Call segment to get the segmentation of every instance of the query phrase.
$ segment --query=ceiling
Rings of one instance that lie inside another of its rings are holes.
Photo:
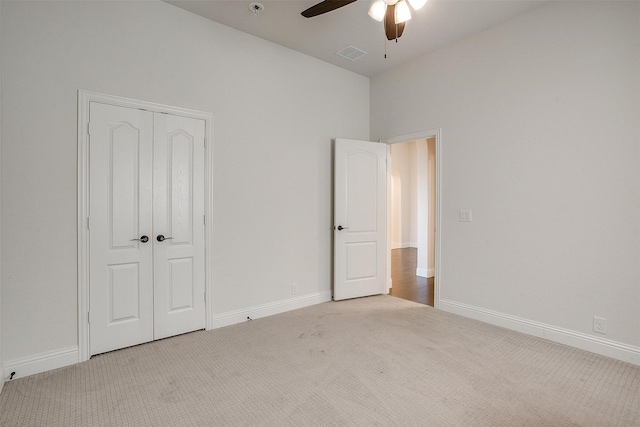
[[[374,0],[360,0],[328,13],[312,18],[303,18],[300,13],[321,0],[257,0],[264,5],[264,10],[256,14],[248,9],[252,0],[163,0],[169,3],[214,21],[292,49],[362,75],[371,77],[464,38],[482,31],[542,5],[546,1],[511,0],[429,0],[421,10],[412,12],[412,19],[407,22],[403,36],[396,41],[387,41],[384,33],[383,24],[370,18],[367,13]],[[339,56],[335,53],[350,45],[367,53],[354,62]]]

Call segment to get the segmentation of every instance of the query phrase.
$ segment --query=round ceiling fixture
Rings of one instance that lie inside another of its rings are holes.
[[[264,5],[261,3],[257,2],[253,2],[248,5],[249,10],[255,14],[257,14],[263,11],[264,11]]]

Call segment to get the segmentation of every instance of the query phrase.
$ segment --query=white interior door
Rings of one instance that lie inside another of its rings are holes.
[[[156,114],[154,126],[154,206],[153,211],[155,282],[155,318],[154,338],[158,339],[186,332],[205,328],[204,204],[204,142],[205,124],[203,120],[164,114]]]
[[[386,289],[385,277],[386,261],[386,173],[387,145],[378,143],[341,139],[337,139],[335,147],[334,208],[334,299],[338,300],[385,293]]]
[[[89,290],[90,298],[90,355],[96,354],[178,334],[205,328],[204,195],[204,140],[205,124],[202,120],[92,102],[90,106],[89,182],[90,244]]]
[[[90,109],[90,220],[89,224],[90,246],[90,354],[96,354],[153,340],[153,261],[152,224],[152,194],[153,112],[96,103],[92,103]]]

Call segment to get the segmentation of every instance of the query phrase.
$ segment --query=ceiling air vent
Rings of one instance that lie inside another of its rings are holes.
[[[351,61],[354,61],[362,56],[366,54],[367,53],[355,47],[352,46],[348,46],[337,52],[335,53],[338,55],[347,59]]]

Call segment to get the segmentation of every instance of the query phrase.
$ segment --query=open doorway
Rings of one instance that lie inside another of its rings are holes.
[[[410,139],[397,138],[392,141],[386,141],[389,145],[389,156],[391,160],[389,171],[388,215],[389,255],[389,294],[431,306],[437,306],[436,264],[437,252],[437,173],[437,134],[428,134]]]

